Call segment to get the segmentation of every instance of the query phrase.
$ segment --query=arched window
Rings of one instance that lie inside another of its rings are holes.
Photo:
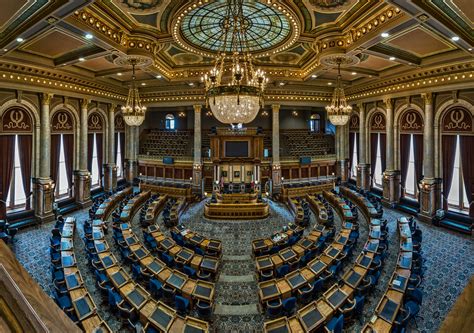
[[[22,175],[21,166],[21,162],[19,148],[19,136],[15,134],[14,162],[14,165],[12,173],[11,183],[6,202],[7,209],[12,210],[18,209],[22,207],[26,204],[26,197],[24,189]]]
[[[97,133],[93,133],[93,143],[92,158],[91,179],[91,185],[92,187],[96,187],[100,186],[99,160],[98,160],[97,139]]]
[[[310,131],[313,132],[319,133],[321,129],[320,119],[320,115],[318,114],[312,114],[309,121]]]
[[[165,128],[169,130],[174,130],[175,128],[175,118],[173,114],[167,114],[165,120]]]
[[[469,210],[469,202],[467,196],[466,189],[464,183],[462,169],[462,158],[465,157],[461,155],[460,142],[460,136],[456,134],[456,146],[454,164],[451,187],[449,191],[448,200],[448,205],[452,208],[463,211],[464,210]]]
[[[358,160],[357,155],[358,157],[357,145],[357,141],[358,140],[354,139],[353,145],[353,149],[351,171],[351,177],[355,179],[357,176],[357,170]],[[356,133],[352,133],[350,134],[355,134]],[[357,138],[356,134],[355,137],[356,138]]]
[[[121,138],[123,135],[123,133],[118,132],[117,135],[117,149],[116,154],[117,174],[117,178],[122,178],[123,176],[123,164],[122,147],[122,143]]]
[[[375,187],[382,188],[382,173],[383,175],[382,165],[381,144],[380,133],[377,133],[377,148],[375,164],[374,181],[374,183]]]

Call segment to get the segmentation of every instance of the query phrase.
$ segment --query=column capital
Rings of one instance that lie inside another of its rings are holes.
[[[80,105],[81,109],[87,109],[87,108],[91,101],[89,100],[91,99],[87,99],[85,98],[80,100]]]
[[[426,107],[426,105],[431,105],[433,104],[433,100],[434,94],[430,92],[426,93],[421,94],[421,98],[422,97]]]
[[[356,105],[359,110],[359,113],[365,111],[365,104],[363,103],[357,103]]]
[[[41,105],[50,105],[52,98],[54,94],[48,93],[43,93],[40,95]]]
[[[272,104],[272,110],[275,114],[275,112],[279,112],[280,108],[280,104]]]
[[[193,104],[194,112],[201,112],[202,108],[202,105],[198,104],[195,104],[194,106]]]
[[[115,103],[110,103],[109,105],[109,109],[108,111],[112,113],[115,113],[115,109],[117,108],[117,104]]]
[[[383,100],[384,105],[385,103],[386,108],[391,110],[393,109],[394,101],[393,99],[388,97],[384,97]]]

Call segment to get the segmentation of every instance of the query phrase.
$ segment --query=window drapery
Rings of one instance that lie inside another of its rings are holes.
[[[58,179],[59,161],[60,157],[60,153],[61,135],[59,134],[54,134],[52,135],[51,136],[51,147],[50,154],[51,152],[50,161],[50,167],[51,179],[57,184]]]
[[[408,170],[409,161],[410,147],[410,142],[411,138],[410,134],[401,134],[400,137],[400,153],[401,175],[401,179],[402,187],[404,188],[406,187],[406,183]]]
[[[74,146],[74,135],[72,134],[64,134],[63,137],[63,141],[64,153],[66,170],[68,182],[70,189],[72,186],[73,168]]]
[[[378,133],[371,133],[371,137],[370,135],[371,141],[371,150],[370,148],[371,154],[371,177],[374,177],[375,170],[376,164],[378,140]]]
[[[26,210],[29,210],[31,207],[31,195],[30,197],[31,189],[31,177],[32,155],[32,135],[18,135],[19,151],[21,163],[20,164],[24,190],[26,197]]]
[[[6,219],[6,205],[5,201],[7,200],[8,194],[13,172],[15,151],[15,135],[2,135],[0,138],[0,156],[3,158],[0,158],[0,175],[1,173],[0,182],[1,199],[0,206],[0,219]]]
[[[474,155],[473,151],[474,143],[474,136],[461,135],[460,138],[460,149],[462,157],[461,164],[462,162],[462,169],[464,184],[466,191],[467,200],[470,204],[469,209],[469,216],[474,218],[474,204],[472,204],[473,198],[472,193],[474,189]]]
[[[448,196],[451,186],[453,175],[454,162],[456,149],[456,143],[457,137],[454,135],[443,135],[442,138],[443,173],[443,208],[446,209],[448,208]]]
[[[422,180],[423,176],[423,148],[424,144],[423,139],[423,135],[421,134],[414,134],[413,137],[413,143],[414,153],[416,182],[418,183]]]

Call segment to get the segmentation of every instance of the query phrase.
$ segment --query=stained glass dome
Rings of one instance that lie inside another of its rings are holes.
[[[286,15],[281,12],[276,8],[257,1],[244,0],[243,5],[243,14],[245,18],[246,28],[246,34],[248,39],[248,43],[247,47],[251,52],[258,53],[277,47],[288,41],[292,35],[293,24]],[[180,36],[185,43],[194,48],[205,51],[218,51],[222,49],[224,42],[226,42],[226,50],[230,52],[232,34],[228,35],[227,41],[223,40],[223,30],[226,13],[226,0],[217,0],[217,1],[205,4],[189,11],[182,19],[180,30]]]

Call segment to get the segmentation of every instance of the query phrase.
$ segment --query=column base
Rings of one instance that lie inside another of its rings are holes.
[[[88,207],[88,206],[92,205],[91,194],[90,196],[91,182],[90,172],[83,170],[75,170],[74,173],[74,190],[76,202],[82,208]]]
[[[125,160],[124,165],[124,173],[126,181],[130,184],[132,184],[134,179],[137,177],[138,173],[137,174],[138,168],[138,164],[136,160]]]
[[[54,197],[54,192],[55,184],[51,179],[47,178],[33,178],[33,205],[36,219],[41,223],[45,223],[53,221],[55,218],[53,209]]]
[[[280,164],[273,164],[272,167],[272,187],[271,185],[273,195],[278,194],[281,192],[282,181],[281,172],[281,168]]]
[[[115,164],[104,164],[103,166],[104,182],[104,191],[108,192],[113,191],[113,189],[117,187],[117,168]]]
[[[358,187],[366,191],[370,191],[370,164],[358,164],[357,169],[357,187]]]
[[[340,177],[341,182],[347,182],[349,179],[349,160],[339,160],[337,161],[336,162],[336,176],[339,177]]]
[[[386,206],[393,208],[399,201],[400,197],[400,183],[401,175],[399,170],[386,170],[383,175],[383,196],[382,203]]]
[[[203,189],[202,174],[202,164],[197,163],[193,165],[192,189],[193,194],[201,196],[202,194]]]
[[[436,214],[437,210],[442,208],[441,205],[441,192],[442,180],[439,178],[424,178],[419,184],[419,189],[420,211],[417,217],[422,221],[432,223]]]

